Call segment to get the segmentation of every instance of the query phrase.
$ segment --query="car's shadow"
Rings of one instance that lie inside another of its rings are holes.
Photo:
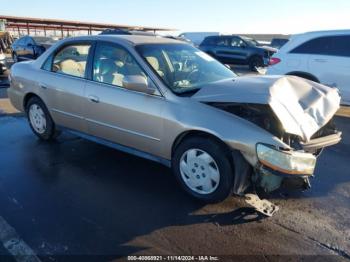
[[[33,210],[38,218],[37,232],[41,232],[40,237],[53,242],[65,241],[70,248],[66,253],[63,249],[62,254],[112,254],[108,258],[112,258],[129,255],[148,248],[129,245],[128,242],[163,228],[208,223],[218,226],[237,225],[258,221],[264,219],[263,215],[258,214],[253,208],[243,207],[233,198],[225,203],[217,205],[219,212],[215,212],[215,205],[205,214],[195,213],[207,206],[191,198],[180,189],[169,169],[153,162],[139,158],[69,135],[64,134],[58,141],[48,144],[36,140],[35,152],[26,158],[26,167],[32,169],[31,178],[35,180],[35,187],[42,193],[34,192],[34,196],[42,194],[46,196],[41,203],[41,208]],[[51,235],[53,230],[47,224],[47,220],[51,220],[53,225],[60,227],[65,236],[60,239]],[[49,250],[42,249],[43,254]],[[55,256],[56,260],[63,257]],[[42,213],[43,208],[46,212]]]

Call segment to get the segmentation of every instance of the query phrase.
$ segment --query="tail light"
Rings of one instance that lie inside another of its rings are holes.
[[[269,64],[270,66],[275,65],[281,62],[281,59],[275,57],[271,57],[269,61]]]

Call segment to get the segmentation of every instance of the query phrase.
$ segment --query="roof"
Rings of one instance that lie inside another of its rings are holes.
[[[339,34],[348,34],[350,33],[350,29],[344,29],[342,30],[332,30],[316,31],[307,32],[300,34],[303,35],[322,35]]]
[[[167,44],[171,43],[182,44],[187,44],[183,41],[177,40],[169,38],[159,36],[155,36],[133,35],[92,35],[90,36],[82,36],[66,38],[66,39],[62,41],[70,41],[79,40],[83,41],[90,40],[102,40],[115,41],[115,40],[120,42],[120,41],[131,44],[135,45],[144,44]]]
[[[282,46],[278,53],[286,53],[309,40],[324,36],[341,35],[350,35],[350,29],[348,30],[337,30],[317,31],[309,32],[298,34],[293,35],[290,40],[291,41],[287,42],[284,46]]]

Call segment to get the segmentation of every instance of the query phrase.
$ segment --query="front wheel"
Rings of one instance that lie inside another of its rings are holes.
[[[250,70],[256,72],[258,67],[259,68],[260,68],[264,66],[264,62],[262,57],[258,56],[254,56],[249,59],[249,66]]]
[[[48,141],[53,139],[57,137],[60,133],[55,129],[55,125],[51,117],[47,108],[40,98],[36,97],[31,97],[26,106],[26,111],[28,120],[31,128],[35,135],[37,135],[40,139]]]
[[[195,137],[186,140],[179,145],[176,149],[173,156],[172,163],[173,172],[183,189],[192,196],[198,199],[210,203],[219,202],[230,196],[232,192],[234,175],[228,154],[223,146],[214,140],[210,139],[206,139],[199,137]]]
[[[20,62],[19,61],[19,59],[17,54],[15,53],[12,54],[12,55],[14,63]]]

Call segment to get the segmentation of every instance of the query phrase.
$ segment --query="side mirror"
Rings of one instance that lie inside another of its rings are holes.
[[[156,92],[156,88],[152,85],[149,84],[147,78],[143,76],[139,75],[127,75],[129,76],[124,76],[122,83],[124,88],[129,89],[135,91],[141,92],[149,94],[153,94]]]
[[[33,44],[32,43],[28,43],[27,46],[28,47],[33,47]]]

